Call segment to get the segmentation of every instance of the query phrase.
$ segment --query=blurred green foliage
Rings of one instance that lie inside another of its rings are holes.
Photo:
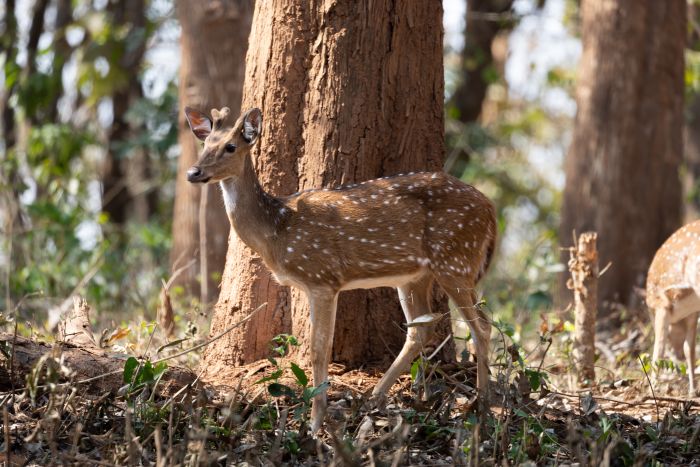
[[[124,20],[119,9],[126,8],[123,1],[105,2],[72,1],[68,24],[59,25],[51,21],[55,14],[46,14],[35,64],[14,59],[9,50],[0,51],[3,87],[8,96],[7,106],[14,111],[14,118],[3,122],[11,124],[11,134],[2,136],[0,158],[0,266],[4,299],[0,303],[0,310],[17,304],[23,297],[40,292],[25,302],[23,309],[37,324],[45,321],[48,312],[75,291],[86,295],[88,302],[100,311],[100,318],[119,320],[120,313],[153,315],[162,277],[168,275],[172,212],[177,150],[177,88],[173,82],[158,96],[148,96],[144,89],[138,92],[125,117],[129,130],[125,140],[110,139],[110,115],[114,93],[125,90],[132,74],[142,75],[148,64],[144,59],[133,59],[135,48],[157,46],[157,28],[172,22],[172,1],[146,2],[146,15],[138,25]],[[150,170],[138,188],[147,195],[155,192],[157,202],[149,210],[146,218],[135,218],[124,225],[115,225],[102,210],[101,184],[108,145],[130,165],[138,154]],[[21,41],[17,43],[20,58],[28,45]]]

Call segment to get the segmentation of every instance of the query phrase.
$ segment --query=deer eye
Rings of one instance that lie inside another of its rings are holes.
[[[231,143],[229,143],[225,145],[225,151],[229,153],[233,153],[236,149],[236,145]]]

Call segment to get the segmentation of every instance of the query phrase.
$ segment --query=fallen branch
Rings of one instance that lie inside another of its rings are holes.
[[[91,394],[98,394],[108,391],[116,391],[124,384],[122,377],[126,355],[114,355],[95,347],[78,347],[69,343],[56,343],[52,345],[18,336],[14,338],[12,334],[0,333],[0,345],[8,349],[14,358],[12,373],[16,381],[0,376],[0,391],[12,390],[11,383],[15,382],[15,387],[24,385],[25,375],[30,374],[39,360],[45,355],[52,352],[56,355],[60,355],[64,364],[74,371],[74,380],[60,385],[70,385],[92,383],[86,386],[85,391]],[[193,381],[196,377],[195,373],[187,368],[171,366],[164,376],[160,387],[161,393],[168,394]],[[0,364],[9,366],[10,362],[4,355],[0,353]],[[22,387],[14,390],[15,394],[22,391],[26,388]]]
[[[88,393],[96,394],[108,391],[117,391],[123,384],[122,376],[124,363],[127,357],[111,355],[102,349],[77,347],[68,343],[56,343],[65,364],[76,372],[77,380],[56,385],[72,385],[94,383],[89,385],[87,389]],[[0,347],[11,347],[11,359],[15,359],[12,367],[14,374],[25,375],[30,373],[39,359],[48,352],[52,351],[52,347],[45,343],[37,342],[10,334],[0,333]],[[165,374],[159,387],[162,394],[167,395],[173,394],[182,387],[192,383],[198,377],[192,370],[172,365]],[[266,306],[265,302],[254,310],[245,318],[231,326],[221,333],[204,342],[172,355],[153,361],[153,364],[171,360],[209,345],[252,318],[257,312]],[[0,390],[19,392],[27,388],[13,389],[9,386],[4,388],[3,384],[11,383],[10,378],[4,378],[2,366],[0,366]],[[4,363],[8,358],[0,352],[0,363]]]

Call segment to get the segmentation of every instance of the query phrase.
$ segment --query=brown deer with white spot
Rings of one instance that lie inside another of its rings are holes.
[[[700,308],[700,220],[678,229],[658,250],[653,260],[648,273],[646,291],[646,301],[654,316],[654,344],[652,360],[655,362],[666,357],[666,348],[669,344],[677,361],[685,359],[689,381],[689,394],[695,395],[694,371],[695,367],[697,326]]]
[[[327,381],[333,338],[338,294],[344,290],[387,286],[397,288],[408,326],[406,343],[372,393],[381,397],[410,365],[430,338],[437,318],[430,310],[432,286],[435,280],[454,302],[473,333],[477,363],[477,385],[481,408],[486,407],[490,326],[489,320],[476,305],[475,286],[487,269],[495,246],[496,222],[493,204],[476,189],[442,172],[401,175],[330,189],[309,190],[283,197],[272,196],[263,190],[255,173],[250,153],[261,131],[261,110],[252,109],[240,117],[233,127],[223,126],[229,109],[212,110],[213,121],[200,112],[185,108],[187,119],[193,133],[205,143],[199,160],[187,173],[187,179],[194,183],[220,183],[229,220],[239,238],[260,256],[280,284],[294,286],[306,292],[310,305],[311,337],[310,348],[314,386]],[[314,398],[311,416],[311,430],[317,431],[322,423],[326,407],[326,396],[323,392]]]

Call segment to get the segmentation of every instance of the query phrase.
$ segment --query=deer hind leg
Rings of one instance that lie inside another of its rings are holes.
[[[685,359],[688,374],[689,384],[689,393],[693,398],[695,395],[695,378],[696,346],[696,341],[698,322],[700,315],[700,287],[693,287],[693,293],[686,296],[674,305],[674,316],[680,318],[679,322],[671,326],[681,326],[685,331],[683,346],[683,352]]]
[[[310,307],[311,335],[310,349],[312,368],[313,385],[317,387],[328,380],[328,366],[330,362],[335,324],[335,320],[337,304],[337,291],[325,290],[310,290],[308,296]],[[321,427],[326,412],[327,402],[326,392],[323,391],[312,400],[311,421],[311,429],[313,433],[317,432]]]
[[[697,312],[685,318],[686,324],[686,333],[684,345],[684,352],[685,356],[689,381],[689,393],[691,397],[694,397],[696,393],[695,384],[695,373],[696,351],[696,339],[699,313]]]
[[[429,323],[413,326],[408,326],[406,340],[402,349],[390,367],[375,387],[372,393],[373,396],[384,395],[402,373],[407,369],[429,339],[434,327],[433,323]],[[433,282],[433,275],[427,274],[413,282],[397,287],[402,308],[408,324],[412,323],[418,316],[430,314],[431,291]]]
[[[488,367],[491,326],[490,321],[483,311],[476,305],[476,296],[474,288],[467,285],[467,278],[454,277],[445,275],[438,275],[437,281],[455,304],[460,313],[469,326],[473,337],[477,363],[477,387],[482,408],[486,408],[488,403],[488,392],[489,372]]]

